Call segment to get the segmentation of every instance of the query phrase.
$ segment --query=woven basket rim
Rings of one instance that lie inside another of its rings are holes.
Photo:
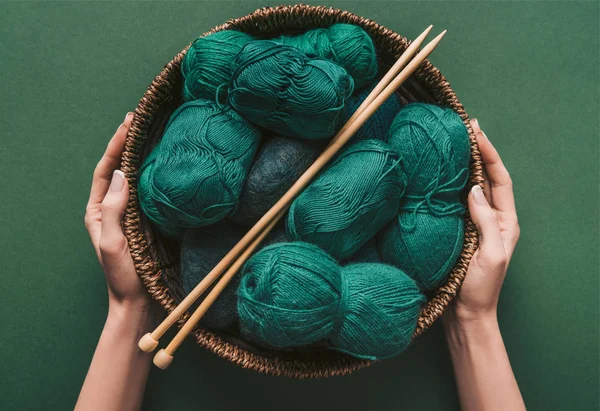
[[[143,147],[154,118],[164,104],[172,99],[171,91],[179,72],[179,66],[189,46],[189,44],[168,63],[150,85],[136,108],[123,153],[121,167],[129,182],[129,199],[123,222],[124,229],[137,272],[152,297],[170,313],[176,305],[163,278],[163,272],[148,234],[142,229],[140,208],[137,199],[137,179]],[[345,11],[321,6],[296,5],[291,6],[266,7],[242,17],[230,20],[203,34],[229,29],[262,33],[273,33],[284,29],[305,28],[309,26],[325,26],[336,23],[351,23],[362,27],[373,38],[379,53],[382,47],[396,59],[411,42],[398,34],[370,20]],[[192,331],[197,343],[219,356],[241,367],[271,375],[298,378],[316,378],[347,374],[370,365],[375,362],[338,354],[332,360],[318,361],[291,360],[257,354],[224,340],[220,335],[198,326]],[[455,296],[463,281],[471,258],[478,245],[477,231],[467,211],[465,218],[465,235],[464,244],[457,262],[444,285],[438,288],[421,310],[413,339],[421,334],[437,320]],[[483,187],[482,161],[473,131],[470,126],[468,116],[447,81],[439,71],[427,59],[413,75],[421,87],[432,93],[435,103],[450,107],[460,115],[469,133],[471,156],[470,173],[467,189],[476,184]],[[177,323],[180,328],[190,315],[186,313]]]

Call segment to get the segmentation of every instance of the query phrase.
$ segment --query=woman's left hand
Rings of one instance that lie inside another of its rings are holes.
[[[129,249],[127,240],[122,230],[122,220],[129,197],[128,183],[124,175],[119,169],[121,156],[133,114],[128,113],[123,123],[119,127],[109,143],[107,148],[94,173],[89,201],[86,209],[85,224],[100,263],[104,271],[108,288],[109,304],[107,319],[76,405],[75,410],[129,410],[140,409],[151,362],[151,355],[140,351],[137,346],[137,342],[147,331],[155,326],[158,318],[158,305],[154,304],[136,271]]]
[[[90,197],[86,208],[85,223],[99,261],[104,271],[108,288],[109,300],[109,307],[124,306],[129,310],[149,311],[152,301],[135,269],[134,263],[130,254],[127,240],[122,230],[122,220],[129,196],[128,183],[123,173],[119,169],[122,152],[124,148],[126,137],[133,118],[133,113],[128,113],[123,123],[119,127],[110,141],[104,154],[94,171]]]

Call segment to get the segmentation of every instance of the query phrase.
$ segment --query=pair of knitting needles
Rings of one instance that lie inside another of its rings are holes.
[[[233,277],[285,213],[296,196],[306,187],[353,135],[369,118],[404,82],[421,64],[435,48],[445,34],[445,30],[429,43],[411,60],[433,27],[429,27],[415,39],[386,74],[333,139],[323,152],[292,186],[213,269],[181,302],[152,333],[148,333],[141,338],[138,345],[143,352],[152,352],[158,345],[158,341],[165,333],[214,282],[226,270],[224,274],[166,348],[158,351],[154,358],[154,365],[165,370],[173,360],[173,354],[215,301]]]

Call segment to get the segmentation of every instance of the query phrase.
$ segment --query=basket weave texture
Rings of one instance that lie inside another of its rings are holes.
[[[181,80],[180,65],[189,45],[168,63],[151,84],[137,106],[122,158],[121,168],[129,182],[129,200],[124,219],[124,229],[137,272],[153,298],[170,312],[182,298],[177,265],[177,250],[151,228],[140,209],[137,199],[137,180],[140,166],[145,156],[160,138],[170,115],[181,103]],[[302,351],[271,351],[255,347],[236,336],[215,333],[198,326],[193,331],[194,339],[203,347],[241,367],[272,375],[299,378],[314,378],[348,374],[373,363],[321,348],[314,348]],[[229,29],[243,31],[260,38],[327,26],[337,23],[348,23],[360,26],[371,36],[377,49],[381,70],[386,70],[410,44],[407,39],[369,20],[345,11],[324,7],[297,5],[260,9],[246,16],[229,21],[204,34]],[[420,101],[450,107],[460,115],[469,132],[471,151],[470,175],[467,190],[476,184],[483,186],[482,161],[468,117],[449,84],[436,67],[425,61],[399,91],[402,101]],[[471,258],[477,247],[478,236],[474,225],[467,213],[464,244],[459,258],[446,283],[433,292],[422,309],[413,338],[419,336],[438,319],[455,296],[463,280]],[[186,313],[177,323],[180,328],[190,315]]]

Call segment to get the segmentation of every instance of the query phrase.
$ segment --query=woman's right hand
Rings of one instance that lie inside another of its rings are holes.
[[[444,318],[446,325],[491,319],[495,321],[499,296],[509,263],[518,240],[520,231],[517,218],[511,179],[496,150],[479,126],[477,120],[473,119],[471,125],[475,133],[484,164],[484,191],[477,185],[472,188],[468,198],[469,211],[479,233],[479,246],[472,258],[466,276],[457,296]]]
[[[525,406],[504,345],[497,319],[497,307],[499,296],[511,257],[519,237],[519,231],[511,179],[496,150],[480,128],[477,120],[471,120],[471,125],[475,133],[484,164],[485,193],[479,186],[474,186],[469,194],[468,203],[470,214],[479,234],[479,247],[473,255],[463,283],[455,299],[443,317],[448,345],[453,364],[461,407],[463,411],[480,410],[504,410],[525,411]]]

